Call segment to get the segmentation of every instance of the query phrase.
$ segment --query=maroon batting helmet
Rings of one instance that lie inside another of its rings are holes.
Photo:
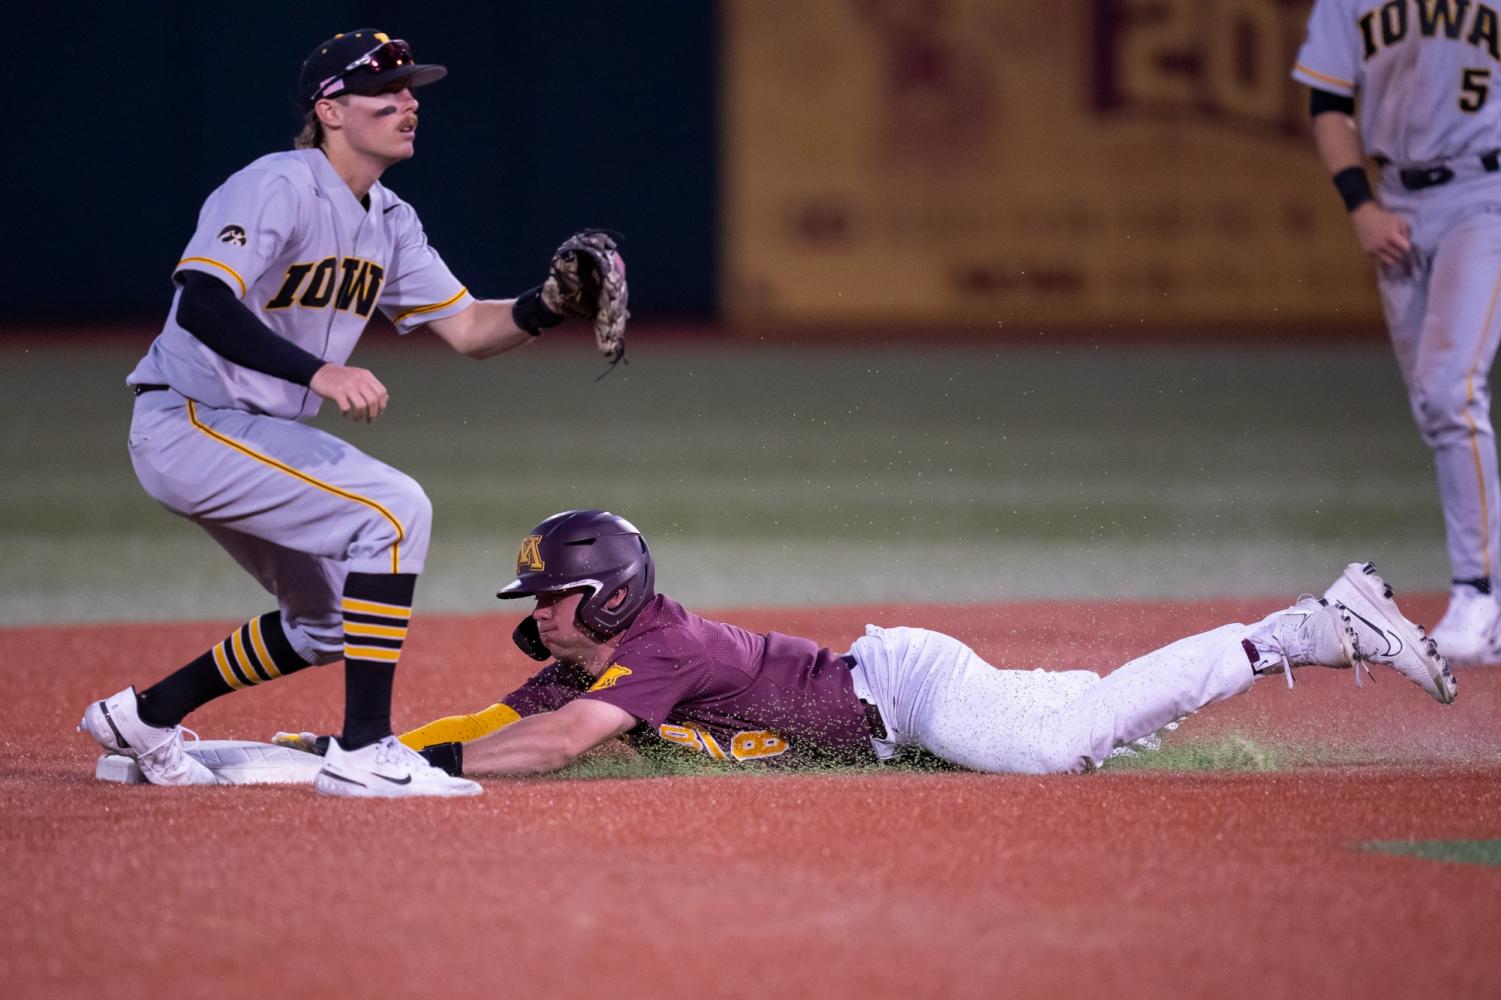
[[[558,513],[542,521],[523,539],[516,561],[517,578],[498,591],[498,598],[509,599],[583,588],[589,591],[577,609],[576,622],[583,630],[603,641],[623,631],[654,594],[654,563],[646,543],[639,530],[626,519],[600,509],[580,509]],[[613,594],[624,587],[627,596],[617,608],[606,607]]]

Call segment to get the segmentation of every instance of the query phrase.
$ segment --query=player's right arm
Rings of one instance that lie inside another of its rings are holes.
[[[498,702],[479,712],[448,716],[434,720],[400,735],[401,742],[413,749],[420,750],[430,746],[449,743],[469,743],[498,731],[525,717],[559,709],[586,691],[594,681],[593,677],[580,668],[553,661]]]
[[[220,357],[236,365],[299,385],[334,403],[350,418],[373,421],[385,408],[388,397],[385,389],[369,371],[329,363],[274,331],[246,302],[248,291],[293,240],[298,227],[299,201],[294,185],[283,173],[254,166],[231,176],[205,200],[193,237],[172,275],[180,290],[173,312],[176,324]]]
[[[1410,226],[1405,219],[1380,205],[1370,187],[1365,170],[1365,157],[1357,124],[1353,116],[1353,100],[1315,89],[1312,93],[1313,137],[1319,156],[1344,200],[1359,242],[1363,250],[1385,266],[1399,265],[1411,249]]]
[[[1356,103],[1364,78],[1361,55],[1363,45],[1358,23],[1356,0],[1317,0],[1309,14],[1307,32],[1291,74],[1294,79],[1310,87],[1310,109],[1315,147],[1348,211],[1362,249],[1386,266],[1400,263],[1410,249],[1409,230],[1405,220],[1382,207],[1372,191],[1365,171],[1366,153],[1356,119]]]
[[[177,305],[176,320],[180,326],[220,356],[240,366],[310,388],[321,397],[337,404],[344,415],[373,422],[385,409],[389,395],[374,375],[367,370],[328,363],[275,333],[238,300],[230,286],[210,273],[184,269],[175,276],[182,289]]]
[[[525,717],[502,729],[467,746],[464,751],[464,771],[469,774],[514,775],[547,773],[564,767],[594,747],[635,727],[640,720],[618,706],[592,699],[578,698],[555,710]]]

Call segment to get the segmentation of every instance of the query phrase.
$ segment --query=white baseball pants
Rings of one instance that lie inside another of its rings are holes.
[[[856,695],[877,705],[887,726],[888,740],[873,741],[878,756],[888,760],[899,746],[919,746],[947,761],[976,771],[1042,774],[1084,771],[1101,764],[1115,748],[1145,736],[1209,704],[1247,690],[1256,679],[1242,641],[1253,634],[1254,626],[1231,624],[1175,642],[1130,662],[1103,677],[1090,670],[996,669],[960,641],[942,633],[918,628],[867,626],[867,633],[849,650],[857,665],[852,671]]]

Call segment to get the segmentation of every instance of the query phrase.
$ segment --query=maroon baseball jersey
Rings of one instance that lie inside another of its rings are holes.
[[[611,703],[638,718],[665,740],[702,751],[719,760],[797,764],[825,761],[874,762],[869,726],[843,658],[811,641],[774,632],[759,634],[693,614],[665,595],[657,595],[646,605],[623,636],[609,667],[596,679],[583,669],[554,662],[502,700],[523,716],[556,709],[579,696]]]

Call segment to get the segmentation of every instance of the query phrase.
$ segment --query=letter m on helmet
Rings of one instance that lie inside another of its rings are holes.
[[[546,566],[540,552],[541,535],[533,534],[525,537],[521,544],[516,563],[518,573],[524,571],[539,572],[545,570]]]

